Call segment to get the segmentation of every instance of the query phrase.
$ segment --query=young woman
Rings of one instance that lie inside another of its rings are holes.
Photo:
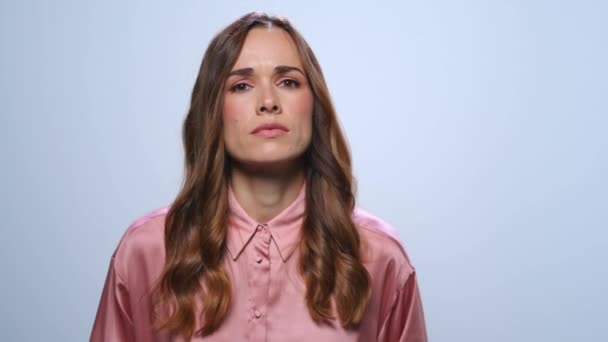
[[[192,94],[191,105],[183,126],[185,154],[185,179],[181,191],[169,208],[158,210],[135,221],[127,230],[113,255],[91,336],[91,341],[393,341],[410,342],[427,341],[423,311],[414,269],[392,227],[376,217],[356,207],[350,154],[339,124],[319,65],[310,47],[287,20],[256,12],[245,15],[220,32],[211,42],[205,54]]]

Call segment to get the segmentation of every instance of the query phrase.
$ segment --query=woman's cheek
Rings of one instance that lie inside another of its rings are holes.
[[[223,130],[225,146],[229,154],[232,155],[238,152],[235,150],[238,143],[238,131],[239,121],[238,110],[233,101],[227,100],[225,98],[222,110],[223,126]]]
[[[233,101],[228,98],[224,100],[223,109],[223,115],[225,122],[230,122],[237,121],[238,105]]]
[[[231,134],[236,134],[240,129],[240,125],[243,125],[244,119],[242,113],[244,113],[243,105],[237,101],[225,100],[223,108],[223,117],[225,132]]]

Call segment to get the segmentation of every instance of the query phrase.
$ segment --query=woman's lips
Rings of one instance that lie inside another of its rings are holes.
[[[257,136],[270,138],[284,135],[288,133],[289,129],[282,125],[277,123],[269,123],[260,125],[254,129],[251,133]]]
[[[281,136],[287,134],[287,131],[282,129],[275,128],[272,128],[268,129],[263,129],[259,130],[254,133],[253,134],[257,136],[271,138]]]

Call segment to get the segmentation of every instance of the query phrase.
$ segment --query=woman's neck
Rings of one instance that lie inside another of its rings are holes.
[[[305,173],[303,168],[299,167],[295,168],[290,172],[268,172],[257,170],[255,171],[234,166],[231,171],[230,177],[230,181],[235,197],[243,209],[255,220],[260,223],[265,223],[269,221],[290,205],[297,197],[305,180]]]

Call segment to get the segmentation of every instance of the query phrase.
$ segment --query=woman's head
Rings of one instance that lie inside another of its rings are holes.
[[[306,160],[305,152],[313,145],[322,144],[346,164],[350,164],[350,158],[345,144],[339,144],[343,140],[322,72],[314,54],[304,39],[286,19],[254,12],[241,17],[218,34],[211,42],[205,54],[192,95],[192,104],[184,125],[184,143],[188,171],[195,172],[203,163],[212,162],[216,167],[231,165],[279,170]],[[275,130],[259,130],[264,125],[276,125]]]
[[[248,33],[239,56],[226,82],[223,93],[223,131],[226,150],[235,164],[245,167],[281,168],[299,158],[309,146],[312,134],[313,95],[295,44],[287,32],[280,28],[254,28]]]
[[[303,220],[300,245],[300,272],[306,284],[306,302],[311,317],[315,322],[332,321],[335,317],[331,299],[335,300],[337,313],[343,326],[350,328],[360,323],[370,296],[370,277],[359,259],[359,235],[351,216],[355,203],[350,154],[341,130],[319,65],[311,49],[298,32],[284,19],[255,12],[245,15],[215,36],[205,54],[192,94],[191,105],[183,126],[186,170],[182,189],[172,204],[165,221],[165,267],[154,291],[156,304],[152,317],[159,329],[166,329],[190,337],[195,331],[194,301],[202,299],[202,327],[198,328],[197,334],[208,335],[217,329],[227,314],[231,303],[231,281],[222,264],[225,255],[228,225],[228,178],[232,167],[257,168],[282,172],[294,166],[305,169],[306,185],[306,212]],[[263,124],[278,124],[288,132],[273,131],[252,133]],[[202,277],[205,281],[205,291],[200,285]]]

